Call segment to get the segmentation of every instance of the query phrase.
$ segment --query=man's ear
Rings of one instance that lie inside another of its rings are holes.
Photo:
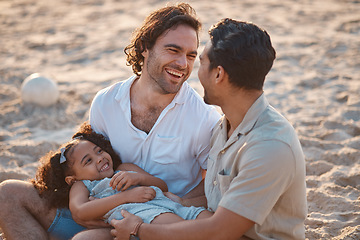
[[[146,49],[141,53],[144,58],[148,57],[148,55],[149,51]]]
[[[218,83],[222,83],[220,82],[224,81],[224,79],[226,75],[226,73],[224,69],[220,64],[218,67],[217,65],[216,72],[216,77],[215,82]]]
[[[65,178],[65,182],[69,185],[71,186],[76,180],[77,179],[73,176],[66,176]]]

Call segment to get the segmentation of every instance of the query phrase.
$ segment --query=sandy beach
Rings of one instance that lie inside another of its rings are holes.
[[[222,0],[216,1],[194,0],[189,2],[195,9],[203,25],[199,53],[207,40],[207,30],[212,24],[225,17],[252,22],[266,29],[277,52],[277,58],[265,84],[265,93],[270,103],[282,113],[293,125],[299,136],[306,157],[307,181],[308,217],[306,223],[306,239],[360,239],[360,0]],[[153,0],[67,0],[58,1],[38,0],[0,0],[0,182],[9,179],[28,179],[34,177],[38,159],[50,150],[55,150],[61,144],[67,141],[82,122],[88,119],[88,111],[92,100],[97,91],[111,84],[129,77],[133,73],[126,63],[123,49],[128,44],[132,32],[152,10],[164,6],[167,1]],[[32,73],[38,73],[54,80],[58,85],[60,96],[57,103],[49,107],[41,107],[23,102],[21,98],[21,85],[24,79]],[[188,81],[202,96],[203,90],[197,78],[198,59],[193,72]]]

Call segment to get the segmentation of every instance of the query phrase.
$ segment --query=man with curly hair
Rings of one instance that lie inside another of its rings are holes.
[[[119,82],[99,92],[92,103],[90,114],[90,123],[95,131],[104,135],[109,139],[114,149],[124,163],[134,163],[149,173],[164,180],[167,184],[170,191],[184,198],[197,197],[200,204],[204,205],[205,201],[202,177],[203,170],[206,169],[211,133],[213,128],[220,117],[219,113],[212,107],[206,105],[198,94],[185,82],[191,74],[196,57],[199,43],[199,30],[201,26],[191,6],[183,2],[174,6],[168,6],[155,11],[146,18],[144,24],[135,33],[130,45],[125,48],[128,63],[132,68],[135,75],[125,81]],[[48,229],[52,236],[69,231],[68,237],[85,228],[74,223],[67,209],[50,209],[31,184],[18,181],[8,181],[0,185],[0,225],[9,239],[46,239],[48,235],[44,229]],[[78,239],[111,239],[110,228],[85,231],[77,236]],[[105,226],[101,221],[84,222],[77,216],[73,216],[78,223],[91,228]]]

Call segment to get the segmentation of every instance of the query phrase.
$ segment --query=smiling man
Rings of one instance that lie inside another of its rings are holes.
[[[128,63],[132,68],[135,75],[100,91],[95,97],[91,107],[90,116],[90,122],[94,130],[106,136],[124,163],[134,163],[149,173],[165,181],[168,186],[169,191],[186,198],[199,196],[205,201],[202,179],[202,171],[206,169],[211,133],[220,116],[214,107],[207,106],[196,92],[185,82],[191,74],[196,56],[199,42],[198,33],[201,25],[190,5],[183,3],[173,6],[168,6],[155,11],[146,18],[143,25],[136,31],[130,44],[125,49]],[[46,230],[54,237],[58,239],[68,239],[84,228],[74,222],[68,209],[49,209],[45,200],[41,198],[31,184],[19,181],[5,181],[0,186],[0,225],[8,239],[34,239],[38,240],[47,238]],[[109,228],[102,228],[83,232],[74,237],[77,239],[112,239]],[[101,219],[94,222],[84,222],[78,216],[73,216],[77,222],[87,227],[104,227],[104,223]]]
[[[182,3],[174,7],[166,7],[152,13],[145,21],[143,26],[136,31],[130,45],[125,48],[128,63],[132,65],[135,75],[125,81],[117,83],[99,92],[92,103],[90,114],[90,123],[96,131],[108,137],[113,147],[123,161],[134,163],[149,173],[163,180],[167,183],[169,191],[178,195],[188,197],[203,196],[204,204],[206,204],[202,185],[196,189],[202,179],[202,169],[206,169],[206,163],[212,129],[220,117],[215,108],[206,105],[198,94],[185,82],[191,74],[196,57],[199,41],[198,32],[200,28],[200,23],[194,16],[194,10],[187,4]],[[74,239],[103,239],[107,236],[111,239],[109,229],[103,230],[91,230],[77,235]]]
[[[153,87],[154,92],[163,95],[168,95],[169,98],[178,92],[183,84],[189,76],[192,70],[197,54],[197,33],[193,27],[182,24],[184,25],[174,26],[158,38],[157,42],[151,50],[145,49],[142,55],[144,56],[145,62],[142,74],[139,79],[139,81],[145,81]]]

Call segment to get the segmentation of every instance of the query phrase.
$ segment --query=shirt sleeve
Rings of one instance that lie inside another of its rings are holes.
[[[278,200],[291,183],[295,175],[295,171],[296,165],[294,156],[290,146],[283,142],[275,140],[258,142],[250,146],[246,146],[246,151],[240,150],[236,156],[234,168],[238,169],[238,173],[229,183],[229,188],[225,191],[222,199],[219,204],[221,206],[253,221],[261,225]],[[219,176],[219,181],[227,181],[228,176]],[[218,174],[222,175],[225,172],[220,170]]]
[[[101,106],[101,92],[98,92],[94,98],[90,108],[89,121],[92,128],[95,132],[103,134],[105,133],[105,124],[102,113]]]

